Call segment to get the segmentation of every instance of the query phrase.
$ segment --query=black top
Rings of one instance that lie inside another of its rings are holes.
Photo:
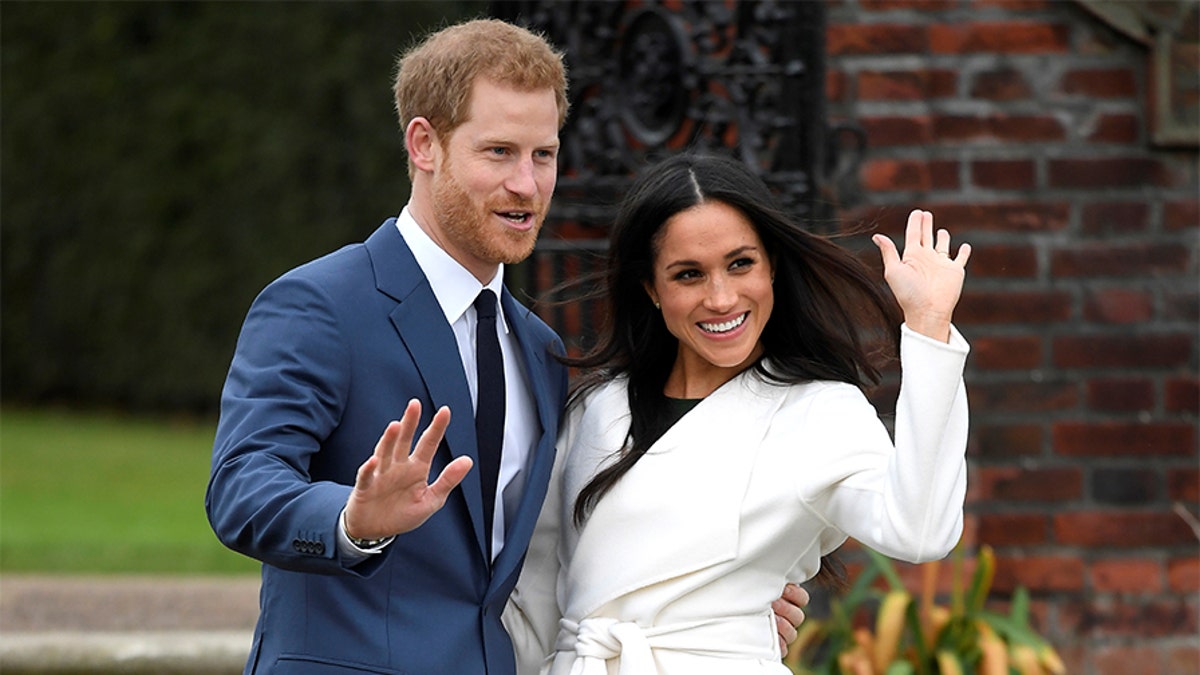
[[[665,428],[669,428],[677,422],[687,413],[703,400],[702,398],[698,399],[684,399],[667,397],[668,405],[666,416],[668,423]]]

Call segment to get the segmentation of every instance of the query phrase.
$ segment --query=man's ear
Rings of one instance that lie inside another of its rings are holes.
[[[440,140],[437,133],[427,119],[423,117],[416,117],[411,120],[406,129],[405,139],[406,149],[410,160],[418,171],[432,172],[438,165],[438,161],[441,151]]]

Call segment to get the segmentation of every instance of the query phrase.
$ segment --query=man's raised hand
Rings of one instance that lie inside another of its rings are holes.
[[[449,463],[433,483],[428,483],[432,460],[442,440],[450,419],[450,411],[445,406],[439,409],[414,446],[413,440],[421,414],[421,403],[414,399],[409,402],[401,420],[390,422],[376,446],[373,455],[361,465],[344,513],[346,534],[357,539],[379,539],[408,532],[418,527],[443,506],[449,494],[463,479],[472,466],[472,460],[465,456],[457,458]]]

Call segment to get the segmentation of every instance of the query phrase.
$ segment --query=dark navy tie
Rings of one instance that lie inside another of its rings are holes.
[[[505,383],[502,357],[497,335],[496,318],[497,310],[495,293],[485,289],[479,295],[474,303],[477,314],[476,353],[478,393],[475,418],[482,490],[485,531],[489,560],[491,555],[494,509],[503,440],[505,409]]]

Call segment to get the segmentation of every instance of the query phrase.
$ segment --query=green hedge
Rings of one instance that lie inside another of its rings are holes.
[[[406,202],[408,191],[402,137],[394,118],[390,86],[396,54],[428,29],[487,9],[478,2],[202,2],[4,2],[0,7],[0,152],[2,309],[0,390],[6,402],[35,403],[54,401],[143,409],[213,411],[245,309],[263,285],[289,267],[365,236]]]

